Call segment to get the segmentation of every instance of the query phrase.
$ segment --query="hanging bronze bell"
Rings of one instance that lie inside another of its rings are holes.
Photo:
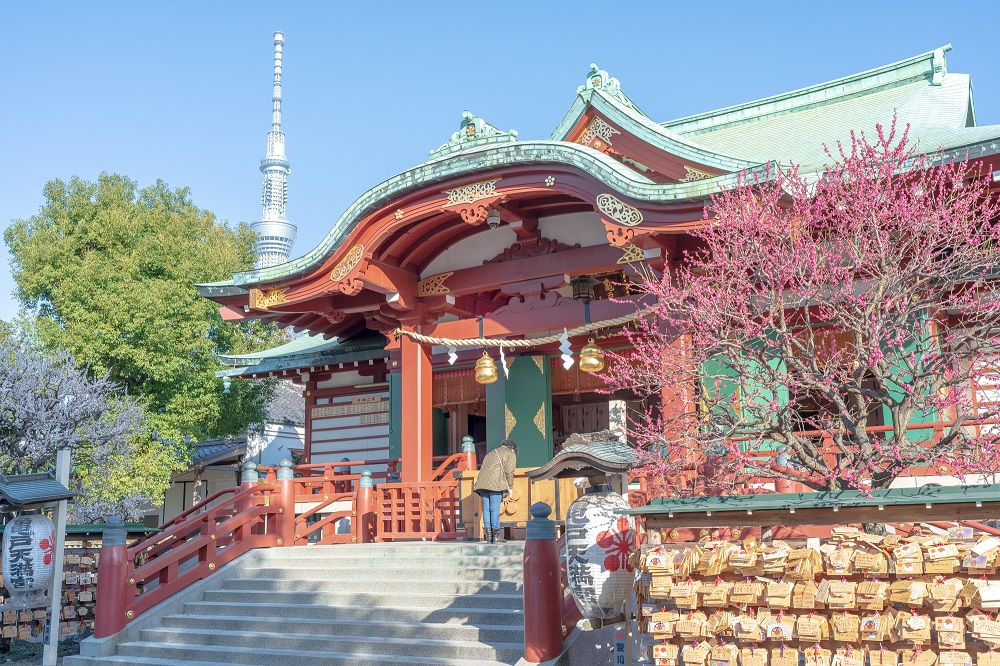
[[[483,356],[477,362],[475,368],[475,379],[478,384],[490,384],[496,382],[498,378],[498,371],[495,363],[484,349]]]
[[[594,339],[590,338],[587,344],[581,350],[579,354],[580,358],[580,369],[589,373],[596,373],[602,371],[605,366],[605,356],[603,351],[599,346],[595,344]]]

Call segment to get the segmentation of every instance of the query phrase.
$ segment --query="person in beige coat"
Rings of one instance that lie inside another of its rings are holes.
[[[501,504],[504,497],[510,493],[513,484],[517,453],[517,444],[509,439],[501,442],[499,446],[485,455],[473,489],[481,496],[483,506],[484,540],[492,543],[503,542],[499,520]]]

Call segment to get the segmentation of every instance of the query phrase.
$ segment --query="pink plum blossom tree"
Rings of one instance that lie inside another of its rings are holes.
[[[710,222],[694,233],[699,248],[674,259],[662,276],[649,273],[640,285],[657,303],[627,334],[637,353],[612,357],[606,377],[611,387],[635,389],[664,407],[630,415],[640,455],[639,467],[671,494],[749,492],[771,488],[770,480],[798,482],[811,489],[879,488],[919,467],[957,475],[1000,472],[1000,426],[990,426],[1000,400],[1000,339],[998,204],[990,189],[990,172],[971,163],[945,161],[941,155],[919,156],[895,122],[887,129],[879,126],[874,140],[860,133],[828,153],[831,163],[819,175],[788,168],[757,177],[745,175],[739,185],[714,197],[706,214]]]

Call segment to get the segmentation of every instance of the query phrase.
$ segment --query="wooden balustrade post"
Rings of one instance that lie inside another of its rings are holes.
[[[548,518],[552,511],[548,504],[540,502],[532,505],[528,510],[532,517],[527,523],[526,538],[524,549],[524,655],[526,662],[539,663],[557,658],[561,654],[563,645],[561,578],[560,558],[556,540],[556,523]]]
[[[115,634],[123,629],[131,618],[127,617],[128,587],[129,566],[126,542],[127,535],[124,526],[124,520],[120,517],[107,518],[107,526],[103,534],[98,567],[98,579],[101,583],[97,586],[94,633],[95,638],[104,638]]]
[[[279,507],[279,515],[277,535],[277,546],[292,547],[295,542],[294,524],[295,520],[295,490],[293,482],[294,476],[291,460],[284,459],[279,462],[279,468],[276,474],[276,486],[280,496]]]
[[[461,469],[468,471],[476,471],[478,466],[474,441],[472,437],[467,435],[462,438],[462,448],[461,450],[464,457]]]
[[[374,489],[370,470],[364,470],[357,489],[356,518],[357,526],[355,531],[358,543],[370,543],[374,541],[375,535],[375,506]]]
[[[240,477],[241,483],[240,487],[241,492],[253,489],[259,483],[259,474],[257,470],[257,464],[248,460],[243,464]],[[249,535],[258,535],[264,533],[264,528],[263,517],[251,525],[249,531]],[[238,509],[241,513],[253,509],[257,502],[252,498],[249,497],[244,499]]]

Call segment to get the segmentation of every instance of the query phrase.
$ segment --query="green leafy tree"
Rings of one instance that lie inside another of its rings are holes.
[[[45,202],[36,216],[13,222],[4,235],[21,306],[35,317],[26,324],[47,349],[66,349],[95,376],[107,376],[130,395],[143,398],[150,430],[169,442],[181,442],[184,435],[199,440],[243,435],[251,425],[263,422],[264,408],[274,388],[266,382],[235,381],[227,395],[215,375],[219,354],[239,354],[275,344],[280,338],[275,328],[255,323],[223,325],[216,305],[199,296],[194,284],[227,278],[234,272],[251,268],[254,258],[254,236],[245,225],[234,229],[192,203],[188,188],[172,189],[160,180],[145,189],[121,175],[101,174],[96,183],[78,179],[49,181],[44,189]],[[187,446],[164,444],[148,435],[127,459],[120,460],[112,477],[119,481],[107,488],[109,502],[120,492],[163,497],[171,473],[187,466]],[[82,460],[76,462],[77,473],[97,478]]]

